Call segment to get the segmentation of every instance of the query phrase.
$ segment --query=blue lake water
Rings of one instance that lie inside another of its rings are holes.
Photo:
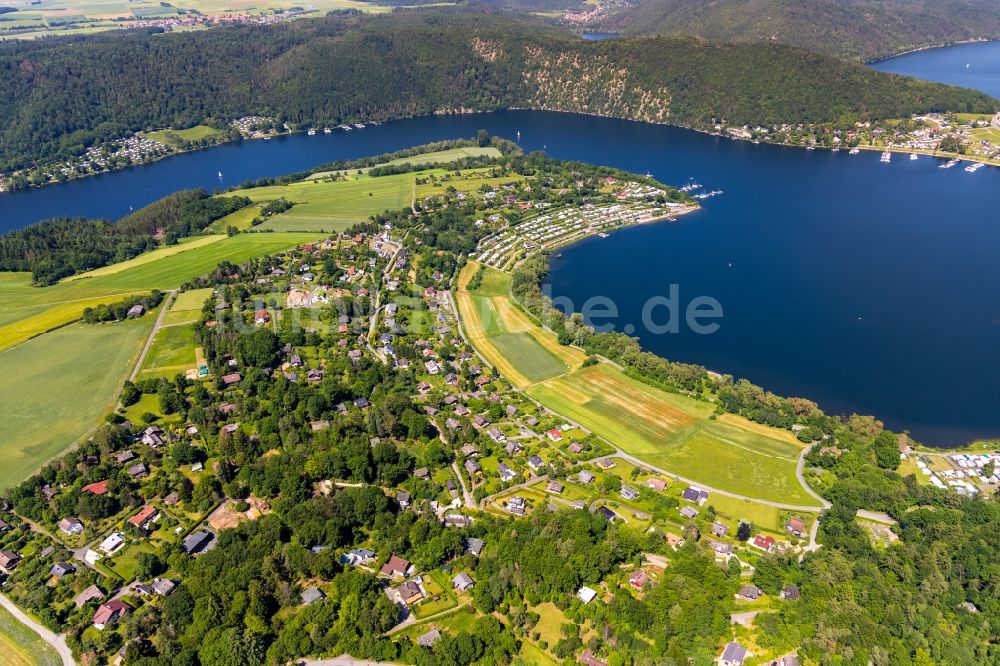
[[[985,168],[971,175],[960,168],[938,169],[939,160],[924,157],[912,162],[897,154],[891,164],[880,164],[877,153],[847,154],[748,144],[674,128],[593,117],[541,112],[507,112],[490,114],[417,118],[346,132],[243,142],[170,158],[154,164],[40,189],[0,195],[0,231],[62,214],[117,218],[179,188],[231,186],[247,179],[307,169],[324,162],[375,154],[440,139],[472,136],[480,128],[513,139],[519,130],[524,150],[544,149],[553,156],[619,166],[681,186],[691,178],[725,194],[705,202],[703,210],[677,221],[634,228],[565,248],[552,262],[552,290],[579,305],[594,294],[612,297],[619,309],[616,327],[639,323],[642,303],[678,284],[682,304],[697,296],[713,296],[725,309],[720,330],[714,335],[637,333],[647,348],[672,359],[703,364],[715,370],[747,378],[777,393],[812,398],[830,413],[869,413],[930,443],[944,444],[1000,434],[1000,401],[995,382],[1000,373],[1000,282],[995,277],[1000,248],[1000,216],[996,214],[1000,169]]]
[[[912,76],[923,79],[971,88],[978,89],[1000,99],[1000,41],[993,41],[936,48],[920,51],[873,63],[871,66],[877,70]]]

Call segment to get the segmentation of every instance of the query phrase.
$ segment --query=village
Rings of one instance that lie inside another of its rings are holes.
[[[429,438],[408,439],[405,455],[398,435],[372,434],[365,447],[375,459],[407,461],[404,468],[373,481],[323,476],[312,482],[307,492],[317,501],[367,489],[378,492],[397,515],[435,522],[461,550],[429,567],[425,556],[393,548],[364,532],[337,549],[322,541],[307,543],[307,558],[357,569],[377,578],[385,597],[399,610],[388,635],[430,650],[473,605],[476,586],[484,584],[477,566],[507,522],[566,511],[598,517],[612,529],[630,529],[660,545],[610,575],[585,579],[575,588],[567,612],[583,614],[622,593],[642,600],[670,568],[673,557],[693,547],[742,581],[733,597],[733,639],[719,650],[719,664],[736,666],[763,649],[754,643],[751,619],[762,611],[797,601],[800,591],[791,580],[768,592],[753,582],[759,560],[776,555],[795,557],[815,547],[815,514],[790,510],[742,514],[739,502],[625,457],[594,433],[542,407],[491,369],[464,336],[453,293],[454,259],[422,244],[412,230],[387,221],[379,227],[344,233],[245,265],[214,287],[190,286],[206,298],[200,325],[205,342],[237,325],[287,341],[277,351],[270,377],[249,366],[246,354],[199,347],[189,350],[197,369],[174,381],[199,405],[195,421],[163,411],[162,394],[176,391],[167,379],[139,381],[139,402],[124,405],[93,441],[22,486],[13,495],[20,515],[0,510],[0,566],[8,592],[23,603],[38,589],[47,589],[45,610],[84,627],[79,638],[86,650],[117,650],[116,663],[123,661],[136,640],[121,633],[144,608],[162,609],[184,580],[192,561],[211,556],[228,532],[269,518],[276,501],[232,479],[236,469],[259,464],[239,451],[261,447],[265,463],[277,440],[249,416],[256,407],[248,392],[264,385],[313,393],[335,377],[387,372],[412,391],[409,399],[431,428]],[[497,221],[492,248],[530,239],[542,246],[556,239],[658,218],[679,207],[653,203],[665,190],[606,177],[599,185],[580,185],[623,202],[561,209],[507,228]],[[300,432],[319,441],[346,423],[363,424],[385,410],[370,393],[342,393],[329,409],[299,414]],[[297,583],[295,606],[308,607],[331,595],[332,587],[315,576]],[[463,198],[487,213],[501,188],[484,188]],[[576,661],[593,666],[605,665],[598,642],[576,653]],[[455,204],[449,195],[425,199],[422,219]],[[544,202],[546,189],[521,184],[511,190]],[[561,643],[558,635],[534,641],[534,650],[551,653]],[[773,656],[783,666],[797,664],[794,653]],[[421,432],[413,414],[409,432]]]

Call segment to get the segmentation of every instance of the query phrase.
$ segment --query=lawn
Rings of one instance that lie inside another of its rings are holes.
[[[158,331],[144,362],[139,378],[160,377],[171,379],[178,374],[183,374],[188,370],[196,367],[195,362],[195,351],[196,341],[193,327],[189,325],[176,325],[162,328]]]
[[[0,472],[0,488],[6,488],[23,480],[49,459],[58,454],[91,428],[115,403],[120,384],[128,373],[153,323],[152,316],[137,320],[105,325],[73,324],[38,337],[14,348],[0,353],[0,375],[5,379],[0,385],[0,403],[6,407],[0,414],[0,430],[4,435],[0,449],[7,461]]]
[[[532,384],[556,377],[569,371],[570,367],[539,344],[530,334],[521,332],[494,336],[489,338],[490,342],[504,360],[513,365],[528,384]]]
[[[214,288],[195,289],[179,293],[173,301],[170,308],[166,314],[163,322],[165,326],[171,326],[179,324],[189,323],[199,320],[201,316],[201,310],[205,301],[213,296]]]
[[[61,660],[54,650],[37,635],[26,626],[22,624],[4,608],[0,607],[0,653],[2,666],[61,666]]]
[[[781,510],[775,507],[751,501],[715,494],[710,497],[707,504],[715,507],[719,516],[725,523],[729,524],[731,529],[730,534],[734,535],[739,521],[749,522],[761,528],[772,531],[783,531],[780,521]]]

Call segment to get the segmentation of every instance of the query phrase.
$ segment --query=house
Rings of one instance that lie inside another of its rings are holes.
[[[445,515],[443,523],[446,527],[468,527],[472,525],[473,521],[471,517],[461,514],[450,513]]]
[[[95,585],[91,585],[74,598],[74,607],[79,608],[94,600],[101,600],[104,596],[104,592]]]
[[[419,577],[416,581],[408,581],[402,584],[397,588],[391,591],[398,601],[408,606],[413,604],[423,599],[425,595],[423,590],[419,583]]]
[[[467,542],[467,551],[478,557],[482,551],[485,545],[484,541],[478,538],[469,538]]]
[[[603,458],[595,462],[598,466],[605,470],[612,469],[616,467],[616,463],[612,460],[608,458]]]
[[[410,506],[410,493],[406,491],[398,491],[396,495],[396,499],[399,504],[401,508],[405,509]]]
[[[662,479],[658,477],[652,477],[647,480],[647,487],[654,490],[659,491],[664,491],[666,487],[666,482]]]
[[[465,406],[460,404],[455,407],[455,412],[457,416],[466,416],[471,413],[469,409]]]
[[[238,371],[233,373],[227,374],[222,377],[221,380],[224,386],[230,386],[238,383],[242,380],[242,376]]]
[[[463,456],[468,457],[476,456],[479,452],[477,447],[473,444],[467,444],[462,446],[460,450]]]
[[[530,427],[534,427],[538,425],[539,421],[534,415],[526,417],[524,421],[526,425]]]
[[[9,529],[9,525],[4,521],[0,518],[0,533],[4,532]]]
[[[765,552],[770,552],[775,543],[775,538],[769,536],[758,535],[752,540],[751,545]]]
[[[786,522],[785,527],[786,532],[791,535],[797,537],[801,537],[804,533],[806,529],[804,521],[798,517],[792,517]]]
[[[506,442],[506,437],[504,433],[497,427],[493,427],[488,430],[488,434],[494,441],[498,443],[502,443]]]
[[[719,660],[719,666],[741,666],[748,655],[746,648],[734,641],[727,644]]]
[[[113,599],[100,605],[94,615],[92,620],[94,628],[101,630],[115,622],[126,615],[132,608],[118,599]]]
[[[693,519],[699,514],[698,510],[690,506],[685,506],[680,509],[680,514],[684,517],[688,519]]]
[[[367,408],[370,404],[367,398],[359,397],[354,400],[353,403],[357,408],[363,409]]]
[[[88,492],[94,495],[105,495],[108,491],[109,480],[105,479],[105,480],[86,485],[81,488],[81,492]]]
[[[489,420],[481,415],[475,415],[472,420],[474,426],[478,428],[482,428],[489,425]]]
[[[418,637],[417,642],[421,647],[431,648],[441,638],[441,634],[439,630],[434,629]]]
[[[512,405],[508,405],[505,409],[505,413],[509,416],[513,417],[514,416],[518,413],[518,408]]]
[[[502,481],[509,481],[513,480],[517,476],[516,472],[504,463],[498,463],[498,471],[500,475]]]
[[[780,593],[779,598],[790,601],[799,599],[801,594],[799,586],[794,584],[788,583]]]
[[[546,489],[550,492],[557,494],[562,493],[564,489],[564,485],[560,482],[555,480],[551,480],[547,485]]]
[[[574,442],[574,443],[570,444],[567,449],[569,453],[574,454],[578,454],[583,451],[583,447],[578,443]]]
[[[717,521],[713,523],[711,530],[713,535],[721,538],[727,536],[729,529],[729,527],[723,523]]]
[[[177,492],[172,492],[163,498],[163,502],[168,506],[176,506],[179,502],[179,496]]]
[[[130,449],[126,449],[114,457],[117,464],[124,464],[129,462],[135,459],[135,455]]]
[[[684,490],[682,494],[682,498],[687,501],[702,505],[706,502],[709,496],[709,492],[705,490],[692,486],[690,486]]]
[[[75,535],[83,532],[84,527],[81,521],[74,517],[67,517],[59,521],[57,527],[63,532],[68,535]]]
[[[155,449],[162,445],[164,432],[159,426],[152,425],[145,429],[141,437],[141,441],[145,444]],[[123,464],[132,458],[128,458],[125,460],[118,460],[119,464]]]
[[[163,578],[155,578],[151,587],[154,593],[161,596],[167,596],[175,589],[176,585],[172,580]]]
[[[117,551],[124,543],[124,534],[120,532],[114,532],[107,537],[98,547],[98,550],[108,555],[110,555]]]
[[[300,598],[303,605],[308,605],[320,600],[325,596],[321,590],[314,586],[309,586],[301,593]]]
[[[359,566],[373,563],[376,559],[376,554],[372,551],[362,548],[358,548],[344,554],[341,558],[341,562],[355,566]]]
[[[519,496],[513,496],[508,499],[507,506],[507,510],[514,515],[520,515],[522,516],[526,514],[526,503],[525,499]]]
[[[466,591],[474,586],[474,581],[468,573],[463,572],[454,577],[453,582],[453,588],[463,592]]]
[[[182,550],[189,555],[193,555],[203,550],[213,541],[214,537],[210,532],[200,530],[185,537],[182,543]]]
[[[413,567],[409,561],[394,555],[392,555],[388,561],[382,566],[379,572],[384,575],[395,578],[404,578],[412,572]]]
[[[8,550],[0,551],[0,571],[8,574],[14,571],[17,565],[20,561],[21,557],[12,551]]]
[[[128,468],[126,472],[131,478],[135,479],[139,479],[144,478],[148,475],[148,471],[144,463],[139,463]]]
[[[429,480],[430,476],[428,468],[424,467],[414,469],[413,476],[416,478],[423,480]]]
[[[740,588],[738,596],[747,600],[754,601],[760,598],[762,591],[757,587],[753,585],[745,585]]]
[[[586,484],[593,482],[596,477],[588,471],[583,470],[579,472],[578,477],[581,483]]]
[[[577,593],[577,597],[581,600],[584,605],[588,604],[596,598],[598,593],[594,590],[586,586],[582,586]]]
[[[536,455],[532,455],[528,460],[528,464],[533,470],[537,471],[543,467],[545,463],[540,457]]]
[[[727,559],[733,554],[733,548],[731,544],[718,541],[710,541],[709,545],[715,553],[716,559]]]
[[[145,310],[144,306],[140,302],[130,307],[126,314],[126,318],[136,318],[141,317]]]
[[[128,523],[134,527],[143,528],[148,527],[148,524],[155,520],[158,515],[158,511],[153,505],[145,505],[141,510],[130,518],[129,517]]]
[[[448,430],[454,430],[460,427],[461,424],[455,419],[450,417],[445,420],[445,425]],[[472,445],[466,445],[463,449],[467,448]],[[468,453],[464,455],[469,455]],[[475,452],[478,453],[478,451]]]
[[[266,324],[270,322],[270,315],[267,309],[260,309],[255,311],[254,316],[254,321],[256,325],[261,326]]]
[[[594,657],[593,652],[591,648],[587,648],[577,657],[577,661],[585,666],[608,666],[607,662],[605,662]]]
[[[547,431],[546,435],[551,441],[556,442],[561,441],[563,437],[562,433],[558,428],[554,428]]]
[[[624,484],[621,486],[620,493],[621,497],[627,500],[633,500],[638,499],[640,495],[638,491],[630,486]]]
[[[613,522],[617,515],[614,511],[607,507],[602,505],[597,508],[597,512],[602,514],[608,522]]]
[[[465,469],[470,475],[474,475],[482,472],[482,470],[479,464],[474,461],[470,459],[465,461],[463,465]]]
[[[629,583],[638,589],[643,589],[650,579],[648,574],[643,569],[638,569],[632,573],[629,578]]]

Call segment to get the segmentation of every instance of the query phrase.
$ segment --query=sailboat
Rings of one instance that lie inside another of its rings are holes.
[[[218,174],[218,178],[221,179],[223,178],[223,175],[221,171],[219,171]]]

